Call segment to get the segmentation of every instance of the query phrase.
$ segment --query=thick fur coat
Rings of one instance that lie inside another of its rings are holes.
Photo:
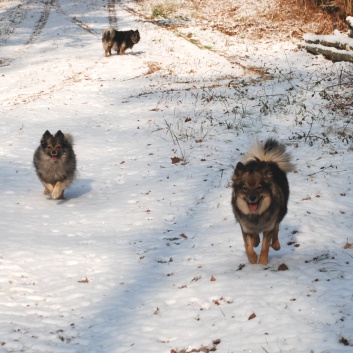
[[[54,199],[64,199],[64,191],[73,181],[76,175],[76,157],[72,146],[73,142],[73,137],[69,134],[64,134],[59,130],[54,136],[47,130],[42,137],[39,145],[34,154],[33,161],[37,176],[44,186],[44,193],[51,196]]]
[[[286,174],[294,169],[290,156],[286,151],[285,146],[272,139],[268,139],[265,143],[256,142],[250,151],[243,161],[238,163],[234,171],[233,177],[232,196],[232,204],[234,216],[241,226],[246,252],[250,263],[258,263],[258,257],[253,248],[259,245],[260,241],[259,233],[263,233],[263,241],[259,261],[262,264],[268,264],[268,254],[270,245],[275,250],[280,250],[280,244],[278,238],[279,224],[283,219],[287,212],[287,205],[289,197],[289,186]]]
[[[102,42],[103,48],[105,52],[105,56],[111,55],[111,49],[122,55],[124,55],[127,49],[132,49],[134,45],[140,41],[140,34],[138,30],[118,31],[112,28],[104,29],[102,33]]]

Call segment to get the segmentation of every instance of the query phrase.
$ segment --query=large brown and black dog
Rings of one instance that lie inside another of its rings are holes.
[[[285,146],[272,139],[268,139],[264,143],[256,142],[243,162],[238,163],[234,171],[233,178],[232,205],[234,214],[236,219],[240,224],[244,240],[245,248],[249,262],[253,264],[258,263],[265,265],[268,263],[268,255],[270,246],[275,250],[280,250],[280,244],[278,239],[279,225],[287,212],[287,206],[289,195],[289,186],[286,173],[294,170],[294,166],[291,162],[290,154],[286,152]],[[259,259],[253,248],[258,246],[260,242],[259,233],[263,232],[263,238],[262,247]]]
[[[124,56],[126,49],[132,49],[134,45],[140,41],[140,34],[138,30],[118,31],[112,28],[104,29],[102,33],[102,44],[105,52],[105,56],[111,55],[111,51],[112,49],[118,53]]]

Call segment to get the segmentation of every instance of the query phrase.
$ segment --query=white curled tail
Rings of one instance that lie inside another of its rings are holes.
[[[245,157],[243,162],[246,163],[253,161],[259,161],[263,162],[276,163],[281,170],[286,173],[293,171],[295,169],[295,165],[291,161],[291,154],[288,152],[286,152],[286,146],[273,139],[267,139],[264,143],[256,141]]]

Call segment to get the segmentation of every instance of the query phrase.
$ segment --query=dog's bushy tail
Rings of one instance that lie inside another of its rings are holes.
[[[69,133],[65,133],[64,135],[67,142],[71,145],[75,144],[74,143],[74,139],[73,136]]]
[[[104,29],[102,32],[102,40],[103,44],[105,42],[110,43],[113,39],[116,32],[115,29],[111,28],[107,28],[109,29]]]
[[[286,152],[286,146],[273,139],[269,138],[264,143],[256,141],[253,146],[245,157],[244,164],[252,161],[259,161],[272,163],[276,163],[281,170],[286,173],[293,171],[295,169],[295,165],[291,161],[291,157],[290,153]]]

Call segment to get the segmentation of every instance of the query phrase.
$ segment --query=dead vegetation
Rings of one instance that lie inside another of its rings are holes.
[[[150,75],[160,70],[161,70],[161,66],[158,63],[154,62],[147,62],[148,70],[146,74],[146,75]]]
[[[163,23],[171,19],[170,25],[182,25],[190,21],[194,21],[205,28],[212,28],[230,36],[236,36],[240,38],[256,40],[271,39],[287,40],[292,37],[301,38],[304,33],[328,34],[337,29],[341,31],[347,30],[346,17],[353,14],[353,0],[283,0],[257,1],[251,0],[237,4],[227,0],[205,0],[201,2],[194,0],[172,0],[166,1],[156,0],[152,1],[136,0],[144,9],[145,14],[154,19],[159,18],[163,19]]]

